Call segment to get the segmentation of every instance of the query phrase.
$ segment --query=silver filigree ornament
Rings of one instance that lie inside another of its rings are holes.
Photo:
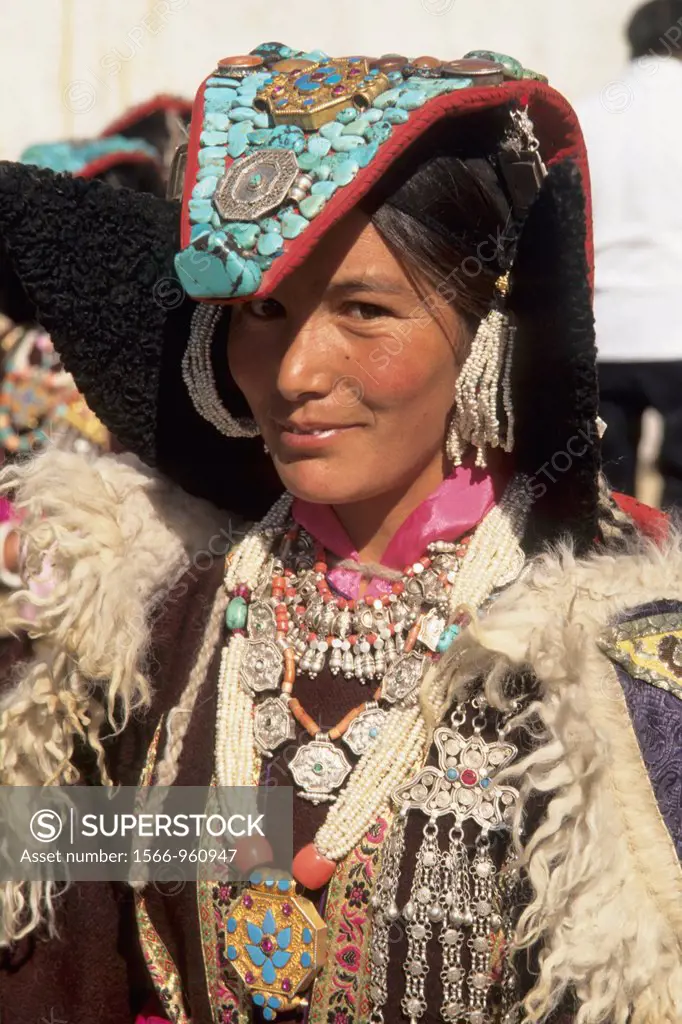
[[[249,606],[247,624],[247,632],[250,640],[275,640],[277,633],[276,617],[272,607],[267,601],[255,601]]]
[[[460,732],[468,717],[462,706],[452,712],[449,728],[444,726],[434,732],[439,766],[422,768],[410,781],[394,790],[393,800],[400,813],[386,842],[389,855],[377,881],[371,960],[373,1010],[371,1024],[384,1024],[383,1008],[387,997],[387,967],[390,949],[388,928],[399,918],[403,919],[407,943],[404,965],[406,987],[401,1007],[410,1024],[418,1024],[427,1011],[426,982],[429,970],[428,941],[436,935],[441,949],[442,1019],[450,1024],[492,1024],[487,1000],[493,984],[501,984],[504,1009],[511,1012],[516,989],[513,966],[505,959],[502,979],[492,976],[492,942],[507,942],[513,926],[503,910],[503,898],[496,866],[490,854],[490,833],[509,830],[519,792],[512,787],[496,782],[495,776],[515,759],[518,752],[499,727],[497,741],[488,742],[481,737],[486,721],[484,700],[474,699],[473,734],[467,737]],[[416,810],[427,817],[423,830],[423,841],[416,857],[410,896],[401,913],[395,902],[407,815]],[[473,822],[480,828],[473,842],[473,861],[465,843],[464,824]],[[448,850],[443,852],[438,838],[439,820],[448,819]],[[472,955],[468,972],[462,953],[467,946]]]
[[[272,640],[249,640],[240,667],[240,682],[242,686],[252,697],[264,692],[278,689],[282,680],[284,668],[284,660],[282,652]]]
[[[439,767],[427,766],[408,782],[396,789],[393,799],[400,808],[419,810],[431,818],[452,815],[460,827],[466,820],[472,820],[486,831],[509,827],[518,792],[514,787],[501,785],[494,781],[494,775],[513,761],[518,753],[516,746],[505,740],[488,743],[478,734],[466,739],[456,730],[441,726],[433,735],[438,753]]]
[[[213,200],[216,210],[224,221],[254,222],[277,209],[285,200],[301,174],[295,155],[291,150],[278,148],[260,150],[232,164],[218,183]]]
[[[386,712],[376,705],[365,708],[350,725],[343,737],[344,742],[356,756],[362,756],[373,744],[379,736],[387,717]]]
[[[416,703],[418,690],[425,666],[426,657],[414,651],[400,656],[389,669],[384,677],[382,688],[382,698],[389,703],[410,706]]]
[[[289,765],[289,769],[300,791],[299,796],[316,804],[336,799],[334,792],[342,786],[351,771],[351,766],[342,750],[333,745],[329,739],[319,737],[299,748]]]
[[[273,752],[285,743],[294,741],[296,735],[295,722],[285,700],[280,697],[270,697],[257,706],[254,715],[254,741],[261,752],[267,756],[271,756]]]

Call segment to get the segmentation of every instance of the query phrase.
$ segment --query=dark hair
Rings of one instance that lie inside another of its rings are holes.
[[[115,166],[96,177],[114,188],[128,188],[138,192],[146,192],[161,198],[165,195],[165,184],[161,167],[156,167],[151,163],[128,162]]]
[[[387,181],[381,183],[381,193],[370,198],[372,221],[389,245],[455,305],[473,327],[489,311],[495,282],[504,268],[505,250],[512,242],[513,234],[510,206],[493,164],[494,156],[502,140],[504,128],[498,116],[485,119],[478,116],[474,135],[463,125],[441,127],[420,145],[418,158],[405,157],[397,163]]]
[[[651,54],[682,57],[682,0],[652,0],[635,12],[627,28],[627,35],[633,59]]]

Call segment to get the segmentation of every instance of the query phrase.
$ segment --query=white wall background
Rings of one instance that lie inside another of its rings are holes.
[[[17,158],[24,146],[39,141],[93,135],[127,107],[162,91],[190,95],[220,57],[247,51],[262,41],[277,40],[299,48],[321,48],[332,54],[401,52],[411,56],[427,53],[451,60],[474,48],[495,49],[516,56],[526,65],[548,74],[552,83],[574,101],[617,78],[625,57],[622,27],[638,0],[473,0],[183,0],[2,0],[2,30],[0,34],[0,92],[3,108],[0,124],[0,158]]]

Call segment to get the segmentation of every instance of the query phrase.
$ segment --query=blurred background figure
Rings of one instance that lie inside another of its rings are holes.
[[[682,111],[682,0],[653,0],[636,11],[626,29],[632,58],[622,75],[578,107],[588,147],[593,190],[596,262],[595,307],[600,376],[601,415],[608,425],[603,441],[605,472],[614,489],[634,495],[638,452],[644,411],[655,408],[662,418],[662,437],[657,467],[663,481],[662,506],[682,505],[682,322],[678,313],[682,290],[682,204],[679,197],[682,178],[682,145],[678,128]]]
[[[37,324],[36,315],[15,278],[9,273],[0,254],[0,461],[32,455],[49,443],[66,449],[95,454],[117,446],[78,392],[70,375],[64,370],[48,334]],[[96,138],[31,145],[20,158],[25,163],[90,179],[96,178],[112,186],[129,188],[161,196],[165,194],[168,171],[175,149],[184,141],[192,104],[180,98],[162,95],[125,113]],[[10,501],[0,500],[0,591],[20,586],[17,521]]]

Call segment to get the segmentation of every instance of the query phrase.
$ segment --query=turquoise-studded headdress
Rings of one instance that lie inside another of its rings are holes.
[[[246,516],[262,515],[281,487],[258,439],[227,437],[194,406],[182,376],[195,312],[222,305],[224,318],[233,303],[268,295],[313,252],[318,242],[333,225],[398,168],[406,151],[416,153],[432,127],[453,147],[480,118],[508,125],[531,124],[532,133],[500,131],[499,150],[491,161],[518,226],[511,277],[517,329],[513,378],[516,468],[536,477],[581,429],[591,439],[597,411],[596,363],[591,308],[591,245],[586,154],[578,122],[569,104],[540,77],[512,58],[480,49],[455,60],[395,55],[332,57],[268,42],[247,54],[220,60],[196,93],[188,143],[178,150],[171,178],[173,202],[109,189],[104,185],[8,164],[0,165],[0,235],[10,262],[92,409],[124,446],[189,490]],[[531,543],[571,532],[579,544],[590,545],[596,533],[598,446],[595,440],[535,501]],[[224,344],[212,345],[210,335],[203,350],[225,406],[238,418],[249,412],[229,375]]]
[[[433,122],[451,112],[490,106],[490,101],[528,103],[531,85],[546,81],[510,57],[478,50],[459,60],[446,62],[425,56],[412,61],[394,54],[374,60],[359,56],[334,59],[319,51],[305,53],[269,43],[247,56],[222,60],[200,88],[195,101],[189,145],[182,158],[185,162],[181,247],[174,264],[186,292],[197,299],[231,301],[268,293],[284,275],[288,264],[301,258],[335,219],[358,201],[392,161]]]
[[[21,162],[61,173],[67,173],[87,178],[96,177],[115,167],[127,164],[149,164],[155,169],[159,169],[159,154],[153,146],[142,139],[130,139],[118,134],[103,138],[35,144],[27,148],[21,155]]]

